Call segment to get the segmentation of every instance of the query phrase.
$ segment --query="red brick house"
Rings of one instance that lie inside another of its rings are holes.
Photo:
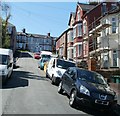
[[[74,54],[73,49],[74,51],[73,47],[74,49],[73,44],[74,40],[73,35],[73,24],[75,21],[75,14],[76,13],[72,12],[71,11],[68,25],[69,26],[69,30],[67,34],[67,59],[73,59],[73,52]]]
[[[91,4],[86,4],[80,3],[78,2],[77,4],[75,16],[75,21],[73,25],[73,31],[74,35],[73,33],[74,41],[73,45],[74,47],[74,59],[78,62],[80,62],[83,58],[83,19],[82,18],[85,13],[90,10],[94,8],[96,6]]]
[[[56,40],[56,52],[59,56],[65,58],[63,59],[67,59],[67,32],[70,30],[68,29],[64,31]]]

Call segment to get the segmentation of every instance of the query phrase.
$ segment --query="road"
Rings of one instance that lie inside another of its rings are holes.
[[[20,58],[18,59],[17,63],[17,67],[14,71],[11,78],[8,80],[7,84],[3,86],[2,91],[2,113],[5,114],[85,114],[94,115],[99,113],[97,111],[82,107],[76,108],[71,108],[68,103],[69,98],[65,95],[61,95],[57,93],[57,89],[58,87],[51,84],[51,82],[49,79],[45,78],[45,74],[44,71],[40,70],[38,67],[38,60],[34,59],[30,54],[26,53],[22,53]]]

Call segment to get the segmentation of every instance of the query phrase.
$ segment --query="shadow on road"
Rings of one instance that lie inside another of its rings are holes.
[[[20,58],[24,58],[22,57],[27,58],[33,58],[29,53],[25,52],[21,52],[20,57]]]
[[[23,77],[29,76],[28,75],[28,74],[24,72],[18,71],[14,71],[10,79],[8,79],[6,83],[2,86],[2,89],[7,89],[20,87],[24,87],[28,86],[28,80]]]
[[[45,81],[48,81],[48,79],[44,77],[40,77],[40,76],[34,74],[34,73],[22,71],[14,71],[11,78],[7,80],[6,85],[5,83],[2,87],[2,89],[7,89],[21,87],[25,87],[29,85],[28,80],[29,79],[33,79]]]

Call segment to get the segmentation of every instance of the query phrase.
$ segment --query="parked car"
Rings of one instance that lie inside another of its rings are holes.
[[[48,65],[49,61],[48,61],[44,63],[44,71],[46,74],[46,72]]]
[[[85,70],[87,69],[81,69],[77,67],[71,67],[67,69],[67,70],[63,75],[59,84],[58,91],[58,93],[62,93],[64,91],[70,96],[69,103],[69,105],[73,107],[76,106],[77,103],[84,103],[84,105],[95,107],[103,108],[109,108],[117,104],[117,98],[116,94],[109,86],[105,80],[103,76],[96,72]]]
[[[2,81],[3,85],[5,83],[7,79],[11,77],[13,70],[13,51],[10,49],[8,49],[0,48],[0,81]]]
[[[43,57],[45,55],[50,55],[51,57],[52,53],[53,52],[47,51],[41,51],[40,53],[40,57]]]
[[[46,71],[46,75],[47,79],[49,77],[51,80],[52,84],[57,84],[55,85],[59,84],[61,78],[63,74],[67,69],[67,68],[71,67],[75,67],[75,63],[71,61],[68,61],[63,59],[55,58],[51,58],[51,59],[48,64],[48,66]]]
[[[41,70],[44,70],[44,67],[45,63],[49,61],[51,57],[50,55],[44,55],[44,57],[43,55],[39,61],[38,66]]]
[[[34,58],[36,59],[40,59],[40,54],[41,53],[37,52],[35,53],[34,54]]]

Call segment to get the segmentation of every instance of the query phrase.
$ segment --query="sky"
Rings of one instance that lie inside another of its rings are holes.
[[[21,32],[23,28],[25,28],[27,33],[37,34],[46,35],[47,33],[51,33],[51,36],[55,37],[59,37],[62,33],[63,32],[68,28],[68,23],[70,15],[70,12],[75,12],[76,8],[76,6],[77,2],[9,2],[10,8],[11,17],[9,21],[11,23],[16,26],[17,32]],[[84,0],[82,0],[82,3],[88,3]]]

